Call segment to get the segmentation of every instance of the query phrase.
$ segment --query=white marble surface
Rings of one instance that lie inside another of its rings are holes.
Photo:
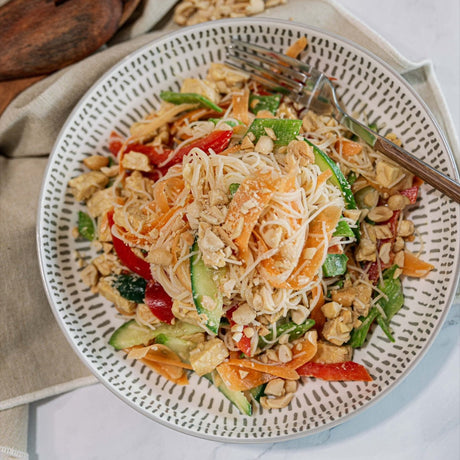
[[[260,459],[269,460],[307,458],[322,459],[435,459],[452,460],[460,458],[460,351],[459,342],[460,320],[460,304],[453,306],[442,329],[431,348],[416,368],[402,383],[383,399],[358,416],[339,426],[319,434],[288,442],[257,445],[240,445],[211,442],[184,435],[164,427],[140,415],[99,384],[77,390],[58,397],[32,404],[30,408],[29,451],[31,460],[76,459],[136,459],[165,458],[169,460],[190,459]],[[413,60],[432,59],[456,127],[460,127],[460,8],[458,0],[385,0],[340,0],[342,4],[385,38],[405,56]]]

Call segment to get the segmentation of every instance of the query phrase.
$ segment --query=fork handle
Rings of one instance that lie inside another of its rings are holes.
[[[341,123],[347,127],[355,134],[360,137],[367,143],[393,161],[417,176],[458,203],[460,203],[460,184],[432,167],[405,150],[375,132],[343,112],[341,112],[342,118]]]

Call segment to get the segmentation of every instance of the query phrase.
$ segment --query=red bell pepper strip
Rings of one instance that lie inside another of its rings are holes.
[[[153,165],[157,166],[167,160],[173,150],[166,147],[159,149],[157,147],[153,146],[136,143],[132,144],[128,144],[124,152],[125,154],[133,151],[141,153],[147,156]]]
[[[375,284],[379,277],[379,272],[378,263],[376,262],[370,262],[364,268],[370,281],[371,281]]]
[[[323,363],[309,362],[298,368],[296,370],[300,376],[316,377],[323,380],[332,381],[372,381],[373,379],[363,365],[350,361],[346,362],[336,363]]]
[[[216,154],[220,153],[228,147],[231,138],[233,134],[233,130],[215,130],[205,137],[193,141],[177,150],[173,158],[168,163],[168,167],[181,162],[184,156],[190,152],[194,148],[199,148],[207,153],[212,149]]]
[[[204,137],[191,142],[183,147],[179,148],[174,155],[163,167],[169,167],[182,161],[183,157],[196,147],[201,149],[207,153],[212,150],[216,153],[220,153],[228,147],[233,131],[231,130],[217,130]],[[167,147],[160,149],[154,146],[146,145],[137,143],[133,143],[127,145],[124,151],[125,154],[134,151],[141,153],[147,156],[152,164],[157,166],[165,162],[171,155],[173,150]],[[109,148],[116,157],[123,143],[117,137],[109,143]]]
[[[130,246],[123,241],[117,237],[112,234],[113,245],[116,253],[122,264],[135,273],[147,280],[152,280],[152,277],[150,269],[150,264],[136,255]],[[113,217],[113,211],[109,211],[107,215],[110,228],[112,228],[114,224]]]
[[[251,356],[251,338],[247,337],[244,333],[244,327],[242,337],[236,344],[239,350],[243,352],[247,357]],[[230,323],[231,327],[235,325],[235,320],[234,322],[232,318],[233,316],[233,312],[238,308],[238,304],[227,311],[226,316]]]
[[[166,292],[161,285],[154,280],[150,280],[146,286],[145,295],[145,304],[149,307],[151,311],[160,321],[165,322],[171,324],[174,317],[172,312],[172,308],[173,302],[171,298]]]
[[[413,180],[412,187],[406,189],[399,192],[400,194],[408,197],[410,201],[410,204],[415,204],[416,202],[420,186],[424,183],[422,179],[421,180],[418,176],[414,176]]]
[[[405,196],[410,200],[410,204],[415,204],[416,202],[419,188],[418,186],[414,186],[407,189],[403,190],[402,189],[399,193],[404,196]]]
[[[112,131],[109,138],[109,143],[108,147],[111,153],[112,153],[116,158],[118,154],[122,146],[123,146],[124,140],[119,134],[114,131]]]

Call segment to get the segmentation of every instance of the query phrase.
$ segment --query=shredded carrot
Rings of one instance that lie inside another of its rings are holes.
[[[241,232],[234,240],[239,252],[240,259],[247,260],[249,252],[248,246],[250,238],[257,221],[273,195],[276,189],[276,181],[269,173],[245,179],[239,187],[230,204],[224,225],[230,235],[241,228]],[[256,206],[251,205],[250,209],[244,209],[248,202],[252,204],[256,203]],[[248,212],[243,213],[243,209]]]
[[[175,197],[183,190],[184,186],[183,180],[178,177],[173,177],[156,182],[153,192],[155,201],[158,206],[159,210],[163,213],[169,212],[170,206],[168,200],[167,191],[172,192],[172,200],[173,202]]]
[[[147,234],[155,228],[159,229],[163,227],[179,209],[183,208],[179,206],[176,206],[171,208],[164,214],[158,219],[154,221],[144,225],[141,231],[143,234]]]
[[[408,276],[420,278],[425,276],[435,267],[428,263],[423,261],[416,256],[412,253],[408,251],[404,251],[404,259],[403,274]]]
[[[276,364],[270,365],[261,363],[246,359],[230,359],[226,362],[231,365],[242,368],[247,369],[255,370],[260,372],[269,374],[289,380],[295,380],[299,377],[296,371],[292,368],[285,365],[280,365]]]
[[[300,54],[306,47],[308,43],[307,37],[303,36],[291,45],[289,47],[284,54],[292,58],[296,59]]]
[[[304,287],[311,282],[314,277],[323,263],[324,247],[327,246],[329,241],[341,215],[341,209],[336,206],[328,206],[314,218],[309,227],[309,234],[305,243],[301,258],[298,263],[298,268],[294,271],[293,276],[288,282],[290,288],[295,289],[299,289]],[[323,240],[323,225],[325,225],[327,240]],[[312,257],[309,251],[315,251]]]
[[[249,120],[248,114],[249,108],[248,110],[249,104],[249,93],[248,89],[245,89],[241,92],[233,93],[232,99],[233,109],[233,117],[248,126]]]
[[[344,157],[347,158],[358,154],[362,152],[362,145],[356,142],[343,138],[339,138],[335,143],[335,147],[336,151],[341,152]]]
[[[224,362],[217,367],[216,369],[226,386],[233,391],[245,391],[268,382],[276,377],[270,374],[265,373],[250,369],[246,369],[242,370],[237,367]],[[244,378],[241,377],[242,374]]]
[[[141,247],[150,245],[150,243],[147,239],[141,238],[127,231],[123,228],[118,225],[115,224],[117,230],[120,235],[122,240],[131,244],[134,246],[141,246]]]
[[[295,267],[292,267],[291,271],[278,269],[277,267],[283,265],[284,256],[279,252],[269,258],[263,259],[261,263],[264,271],[265,278],[273,287],[282,288],[288,287],[285,281]],[[279,192],[289,192],[295,190],[296,186],[296,173],[294,169],[290,171],[287,177],[282,179],[279,185]],[[288,217],[292,230],[295,231],[301,226],[301,218]],[[265,252],[269,249],[262,237],[258,232],[254,231],[254,234],[263,252]],[[289,205],[294,212],[298,212],[299,208],[297,202],[290,202],[286,204]]]

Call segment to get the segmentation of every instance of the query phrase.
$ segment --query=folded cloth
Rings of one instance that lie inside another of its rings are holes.
[[[28,418],[28,405],[22,405],[11,409],[0,412],[0,426],[1,430],[0,441],[0,460],[28,459],[27,448]]]
[[[0,253],[2,257],[0,268],[0,307],[2,314],[0,332],[2,352],[0,356],[0,411],[97,381],[83,365],[67,342],[53,317],[41,282],[35,245],[35,231],[39,190],[49,153],[62,125],[74,106],[92,84],[120,59],[144,44],[178,27],[169,20],[162,25],[160,30],[112,45],[81,62],[55,73],[25,91],[15,99],[0,118],[0,213],[2,221],[0,228]],[[445,132],[454,152],[459,155],[458,142],[448,110],[429,62],[418,64],[408,61],[399,54],[384,40],[331,0],[290,0],[286,5],[267,10],[263,16],[297,20],[341,35],[371,50],[407,78],[429,106]],[[142,5],[139,18],[118,34],[111,42],[116,43],[152,28],[159,19],[156,11],[166,11],[165,0],[152,0]],[[7,411],[0,414],[0,445],[15,451],[25,451],[18,441],[22,436],[5,436],[8,432],[3,425],[13,418],[14,412]],[[14,417],[19,417],[27,412],[23,405]],[[3,451],[0,446],[0,460]]]

